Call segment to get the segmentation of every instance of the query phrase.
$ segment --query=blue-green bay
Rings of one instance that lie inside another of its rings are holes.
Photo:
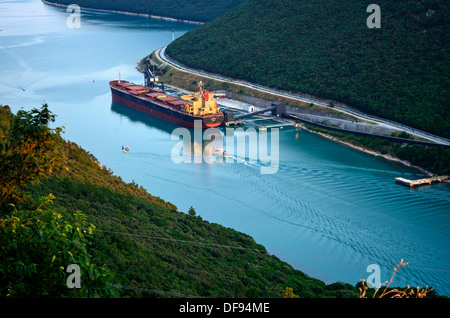
[[[112,105],[108,82],[119,77],[137,83],[144,83],[143,75],[135,69],[139,60],[158,48],[168,45],[172,40],[172,30],[176,38],[198,26],[125,15],[82,11],[80,28],[69,28],[66,22],[69,15],[64,9],[47,6],[39,0],[0,1],[0,104],[11,106],[13,111],[38,107],[45,102],[57,116],[57,126],[65,125],[65,138],[75,142],[98,158],[101,163],[128,182],[135,181],[151,193],[175,204],[180,211],[187,211],[191,205],[202,218],[249,234],[276,256],[308,274],[329,283],[339,281],[355,284],[368,276],[367,267],[371,264],[380,264],[382,282],[390,279],[393,268],[402,259],[410,264],[398,272],[392,285],[433,286],[439,293],[449,295],[450,269],[450,185],[445,183],[411,189],[396,184],[394,178],[400,176],[412,179],[424,177],[419,171],[347,147],[306,131],[287,128],[280,130],[279,168],[276,174],[261,174],[259,164],[173,163],[170,153],[177,141],[170,139],[174,126],[119,105]],[[130,146],[130,151],[126,155],[120,150],[123,145]]]

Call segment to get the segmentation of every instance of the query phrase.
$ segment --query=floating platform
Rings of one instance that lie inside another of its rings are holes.
[[[237,125],[241,125],[245,124],[245,121],[243,120],[232,120],[228,121],[224,121],[222,124],[228,127],[228,126]]]
[[[421,179],[415,180],[411,180],[399,177],[395,178],[396,182],[405,185],[412,187],[417,186],[435,183],[436,182],[448,182],[449,176],[436,176],[434,177]]]

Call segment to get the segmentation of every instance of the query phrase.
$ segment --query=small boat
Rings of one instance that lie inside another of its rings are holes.
[[[130,148],[127,146],[123,147],[125,146],[122,146],[122,151],[125,155],[129,150],[130,152]]]

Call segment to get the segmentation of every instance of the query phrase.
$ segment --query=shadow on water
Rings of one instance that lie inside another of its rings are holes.
[[[134,122],[138,122],[142,123],[151,128],[155,128],[170,135],[175,129],[179,127],[179,126],[144,113],[121,104],[116,102],[111,102],[111,110],[115,113],[124,116]]]
[[[93,10],[89,10],[82,8],[80,12],[82,21],[85,23],[110,29],[110,28],[134,31],[150,29],[170,32],[173,30],[176,32],[185,32],[198,27],[198,24],[183,24],[176,21],[164,20],[157,18],[151,18],[144,16],[139,16],[132,14],[123,14],[116,12],[106,12]],[[45,9],[51,11],[68,16],[74,11],[70,9],[69,10],[65,7],[57,7],[49,5],[45,5]]]
[[[115,102],[111,102],[111,110],[115,113],[125,117],[134,122],[144,123],[147,127],[155,129],[168,134],[167,138],[171,138],[174,133],[175,129],[180,128],[184,128],[190,134],[191,140],[190,140],[192,148],[191,150],[193,154],[198,152],[199,142],[201,142],[202,147],[201,154],[205,150],[206,146],[210,144],[213,140],[211,140],[211,134],[206,135],[205,131],[202,130],[201,141],[196,139],[195,134],[193,128],[183,127],[174,124],[152,116],[150,115],[131,108],[119,103]],[[223,133],[221,129],[217,130]]]

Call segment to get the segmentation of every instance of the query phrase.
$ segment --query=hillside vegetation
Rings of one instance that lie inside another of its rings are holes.
[[[371,1],[352,0],[343,2],[335,0],[312,1],[280,0],[250,0],[215,20],[187,33],[170,44],[166,51],[170,57],[190,67],[249,81],[284,90],[314,95],[318,97],[337,101],[371,114],[393,120],[450,138],[449,72],[450,64],[448,58],[450,52],[448,27],[449,23],[450,2],[443,0],[427,0],[423,1],[403,0],[396,1],[382,0],[375,2],[381,7],[381,28],[368,28],[366,21],[371,13],[365,12]]]
[[[341,141],[352,144],[360,149],[363,148],[372,152],[397,158],[408,163],[410,165],[417,167],[423,172],[430,175],[450,175],[450,149],[442,147],[415,145],[408,145],[403,143],[390,141],[371,136],[360,136],[348,133],[346,134],[333,131],[329,129],[319,128],[308,125],[309,131],[317,131],[336,137]],[[276,101],[305,108],[310,111],[323,112],[327,112],[331,114],[340,114],[332,108],[315,107],[311,104],[306,103],[275,95],[241,87],[229,82],[218,81],[199,75],[182,71],[166,65],[160,60],[159,61],[156,51],[141,60],[138,67],[141,69],[146,65],[150,65],[152,61],[156,70],[163,75],[159,79],[167,84],[186,89],[192,91],[197,89],[197,83],[202,81],[209,90],[223,90],[249,96],[250,95],[269,101]],[[412,137],[405,132],[399,132],[392,135],[397,137],[410,138]]]
[[[299,297],[358,297],[358,289],[348,284],[338,283],[328,285],[301,272],[271,255],[248,235],[204,220],[195,213],[195,207],[186,213],[178,211],[174,205],[150,194],[143,188],[133,183],[126,183],[98,163],[95,157],[75,144],[61,139],[61,128],[51,129],[47,127],[55,118],[44,104],[43,109],[11,114],[9,107],[0,107],[0,255],[2,261],[0,268],[0,297],[176,297],[186,296],[217,297],[281,297],[288,288]],[[79,290],[67,289],[65,268],[70,264],[81,264],[83,288]]]
[[[229,11],[246,0],[222,0],[218,1],[202,0],[116,0],[112,1],[102,0],[77,0],[76,3],[80,6],[95,9],[99,9],[139,13],[172,18],[200,22],[207,22]],[[75,2],[72,0],[48,0],[49,2],[68,5]]]

